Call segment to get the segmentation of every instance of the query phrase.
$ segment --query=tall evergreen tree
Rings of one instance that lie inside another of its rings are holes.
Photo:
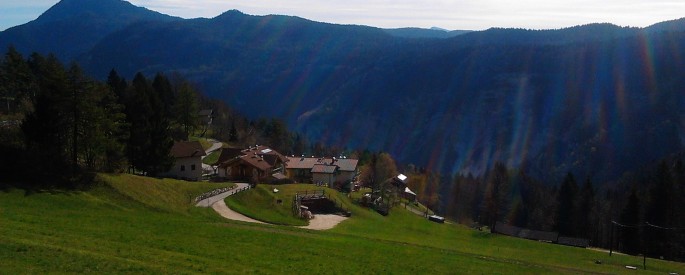
[[[575,204],[578,188],[573,174],[568,172],[559,190],[557,197],[557,202],[558,202],[555,220],[555,228],[561,235],[576,235],[574,217],[576,212]]]
[[[634,255],[640,252],[641,237],[638,225],[640,224],[640,202],[636,191],[633,187],[628,202],[621,212],[620,219],[621,224],[626,225],[623,227],[619,227],[620,237],[621,242],[626,253]]]
[[[485,219],[483,222],[490,226],[494,227],[495,223],[499,220],[508,207],[509,185],[509,175],[506,167],[502,162],[497,162],[487,177],[487,186],[483,200],[484,206],[484,212],[482,215]]]
[[[69,140],[70,130],[68,110],[69,106],[68,99],[70,95],[67,85],[67,75],[62,64],[52,55],[47,58],[34,54],[29,61],[33,74],[37,76],[37,82],[38,88],[33,101],[34,110],[26,115],[21,127],[24,134],[27,151],[32,163],[41,163],[41,168],[29,176],[35,176],[35,180],[49,179],[58,184],[67,183],[71,176],[69,165]]]
[[[112,69],[109,74],[107,79],[107,83],[112,91],[113,91],[118,103],[125,106],[128,99],[129,101],[130,95],[126,92],[128,92],[128,83],[124,78],[120,77],[116,70]]]
[[[173,107],[173,112],[176,123],[180,126],[186,136],[190,135],[198,126],[198,118],[199,104],[197,99],[196,92],[188,82],[183,82],[179,88],[175,104]]]
[[[651,188],[649,191],[649,199],[645,218],[645,222],[662,227],[676,227],[676,221],[682,219],[676,216],[676,209],[679,208],[676,203],[676,197],[677,191],[673,182],[673,178],[669,166],[666,161],[661,161],[658,166],[656,172],[651,181]],[[673,242],[670,232],[657,232],[660,234],[650,234],[650,245],[649,250],[653,253],[657,253],[663,256],[669,249],[669,243]]]
[[[173,164],[173,157],[169,156],[169,151],[173,143],[169,131],[169,121],[164,115],[163,104],[145,77],[139,72],[133,79],[131,87],[131,98],[127,103],[127,112],[126,116],[130,126],[129,137],[127,145],[127,155],[133,169],[152,175],[156,175],[168,170]]]
[[[23,111],[18,109],[18,105],[22,100],[29,99],[31,90],[35,87],[33,76],[28,64],[23,57],[14,47],[10,47],[0,63],[0,99],[4,101],[4,108],[0,108],[2,110],[9,114],[19,111]]]
[[[233,119],[231,123],[231,126],[229,134],[229,142],[230,142],[234,143],[238,141],[238,133],[235,122],[235,119]]]
[[[170,119],[175,118],[173,106],[176,104],[176,94],[172,85],[168,78],[164,75],[160,73],[155,75],[152,83],[152,87],[158,95],[164,107],[164,116]]]
[[[591,182],[589,178],[587,178],[581,189],[577,200],[578,202],[575,221],[576,225],[576,231],[578,236],[586,238],[590,238],[592,235],[592,229],[595,224],[594,214],[595,210],[594,206],[595,198],[594,190]]]

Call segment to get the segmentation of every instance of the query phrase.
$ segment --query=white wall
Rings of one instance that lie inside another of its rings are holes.
[[[202,164],[201,157],[191,157],[187,158],[182,158],[176,159],[175,163],[171,170],[166,173],[166,175],[178,178],[199,181],[202,177]],[[180,170],[183,166],[184,170]],[[194,169],[192,169],[194,164]]]

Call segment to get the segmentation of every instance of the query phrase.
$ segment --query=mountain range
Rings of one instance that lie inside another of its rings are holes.
[[[222,99],[248,117],[280,117],[293,129],[305,133],[312,139],[347,148],[365,148],[389,152],[400,161],[447,173],[481,173],[496,161],[523,168],[544,179],[556,180],[569,171],[598,180],[611,180],[682,149],[685,145],[685,18],[656,24],[645,28],[629,28],[606,24],[593,24],[554,30],[494,29],[450,32],[434,29],[381,29],[367,26],[330,24],[281,15],[253,16],[232,10],[213,18],[182,19],[158,13],[118,0],[62,0],[35,20],[0,33],[0,47],[14,46],[23,53],[54,53],[63,60],[76,60],[93,76],[104,78],[112,68],[130,79],[135,73],[178,72],[197,83],[209,96]]]

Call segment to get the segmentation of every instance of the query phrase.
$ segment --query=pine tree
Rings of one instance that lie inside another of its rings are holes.
[[[626,253],[634,255],[640,252],[640,246],[641,238],[639,228],[637,227],[640,223],[639,213],[640,211],[640,203],[635,189],[633,188],[627,204],[622,210],[620,218],[620,222],[628,227],[619,227],[621,242]]]
[[[24,134],[27,153],[32,163],[41,163],[41,168],[28,176],[34,176],[36,181],[43,181],[48,179],[54,184],[67,184],[71,176],[69,165],[69,143],[70,127],[68,112],[68,99],[70,95],[68,91],[66,73],[62,64],[52,55],[46,58],[34,53],[29,61],[33,74],[37,76],[37,92],[32,101],[34,110],[26,115],[22,123],[21,128]]]
[[[131,99],[128,101],[126,118],[130,124],[130,134],[127,145],[127,156],[134,170],[138,170],[152,176],[157,175],[168,170],[173,164],[174,158],[168,154],[173,143],[169,130],[169,121],[164,115],[164,108],[163,104],[145,77],[139,72],[132,82],[131,89]]]
[[[681,220],[674,214],[678,206],[676,203],[676,197],[677,192],[674,185],[672,175],[669,167],[666,161],[661,161],[658,166],[656,173],[651,181],[651,188],[649,191],[649,198],[645,220],[651,224],[663,227],[675,227],[677,220]],[[670,232],[660,232],[660,234],[650,234],[650,245],[649,250],[654,253],[658,253],[663,256],[668,251],[669,243],[672,242]]]
[[[592,228],[595,223],[595,219],[593,219],[594,215],[594,203],[595,199],[594,190],[591,182],[588,177],[585,182],[580,191],[578,198],[578,204],[576,208],[577,209],[576,213],[577,217],[575,218],[577,235],[586,238],[590,238],[592,235]]]
[[[187,136],[198,127],[198,117],[199,105],[195,91],[188,82],[184,82],[179,88],[175,104],[172,108],[176,123],[180,126],[186,136]]]
[[[173,119],[175,117],[173,107],[176,103],[176,95],[172,85],[168,78],[162,74],[158,72],[153,80],[152,87],[159,97],[164,107],[164,116],[169,119]]]
[[[575,204],[578,188],[573,174],[568,172],[561,186],[557,196],[557,202],[558,202],[555,221],[555,228],[561,235],[575,235],[575,225],[574,216],[576,212]]]
[[[13,47],[10,46],[2,61],[0,64],[0,99],[4,101],[5,108],[0,108],[2,110],[9,114],[19,111],[25,111],[19,109],[18,103],[24,100],[30,100],[32,88],[35,88],[33,76],[28,64],[19,52]]]
[[[484,207],[483,206],[484,212],[482,215],[486,224],[494,228],[495,223],[500,219],[502,214],[505,213],[508,207],[509,185],[509,175],[506,167],[502,162],[497,162],[488,176],[486,191],[483,199]]]

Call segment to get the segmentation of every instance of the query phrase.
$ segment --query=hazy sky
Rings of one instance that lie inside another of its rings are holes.
[[[133,4],[171,15],[187,18],[204,17],[211,18],[227,10],[236,9],[248,14],[258,15],[273,14],[293,15],[317,21],[334,23],[367,25],[386,28],[407,27],[431,27],[435,26],[447,29],[481,30],[493,27],[513,27],[537,29],[545,29],[567,27],[584,24],[609,22],[622,26],[632,26],[643,27],[663,21],[685,17],[685,0],[518,0],[514,1],[494,0],[352,0],[339,1],[329,0],[300,0],[278,1],[250,0],[130,0]],[[0,0],[0,30],[31,21],[59,0]]]

